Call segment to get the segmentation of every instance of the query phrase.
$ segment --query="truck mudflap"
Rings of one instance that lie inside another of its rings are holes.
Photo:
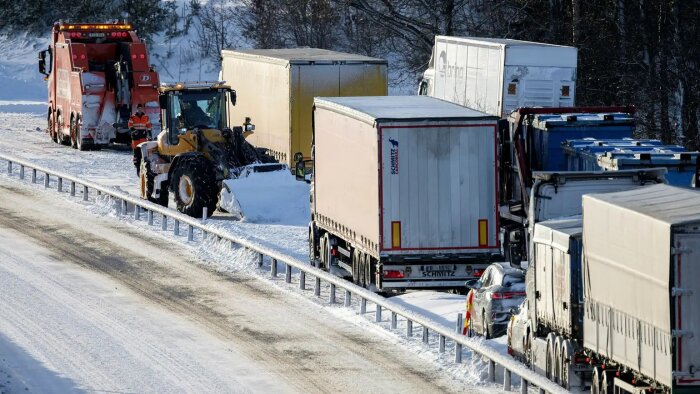
[[[397,263],[387,262],[383,263],[379,266],[376,274],[378,277],[376,283],[380,284],[379,288],[386,289],[411,288],[463,288],[466,281],[480,277],[489,264],[488,262],[476,262],[472,263],[440,261],[432,262],[409,263],[403,262]]]

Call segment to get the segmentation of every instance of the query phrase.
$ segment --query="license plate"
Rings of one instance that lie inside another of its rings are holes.
[[[103,38],[105,37],[105,33],[97,32],[89,32],[87,35],[88,37],[93,38]]]

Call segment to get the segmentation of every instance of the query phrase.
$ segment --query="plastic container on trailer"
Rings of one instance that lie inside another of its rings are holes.
[[[634,139],[630,138],[616,139],[606,139],[585,138],[581,139],[568,140],[562,143],[562,149],[567,158],[567,171],[598,171],[602,170],[598,163],[598,156],[612,151],[643,152],[664,147],[663,143],[659,140],[651,139]],[[679,146],[667,146],[667,149],[685,151],[685,149]]]
[[[606,139],[616,139],[631,138],[635,128],[635,122],[632,115],[625,113],[582,113],[576,114],[539,114],[523,121],[527,131],[531,136],[534,162],[531,170],[540,171],[567,171],[567,158],[562,148],[562,143],[568,140],[587,138]]]

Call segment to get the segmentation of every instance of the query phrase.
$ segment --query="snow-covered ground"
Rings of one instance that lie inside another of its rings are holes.
[[[0,174],[0,199],[13,202],[0,208],[0,237],[7,241],[0,244],[0,360],[1,391],[65,392],[70,391],[150,392],[331,392],[496,392],[499,388],[480,382],[484,367],[474,360],[462,365],[451,365],[448,356],[425,356],[431,353],[423,345],[413,344],[343,307],[311,300],[278,284],[238,270],[221,274],[196,264],[201,251],[217,247],[204,242],[187,247],[167,234],[145,230],[131,221],[98,214],[101,203],[86,203],[43,191],[40,185],[22,184]],[[233,262],[226,253],[218,253],[222,259],[207,262],[238,267],[255,263],[241,255]],[[425,354],[419,357],[406,349],[407,345]]]
[[[136,180],[129,153],[118,149],[95,152],[80,152],[51,142],[42,130],[44,119],[38,115],[0,113],[0,151],[8,152],[66,172],[72,173],[134,193]],[[367,316],[359,316],[350,309],[329,306],[325,303],[298,290],[295,285],[289,286],[281,280],[271,282],[276,286],[296,294],[303,298],[311,299],[315,304],[341,318],[372,331],[414,351],[424,360],[471,384],[483,384],[485,365],[479,360],[466,355],[464,364],[456,365],[447,357],[437,354],[434,346],[430,350],[416,340],[407,340],[396,332],[388,333],[388,322],[381,327],[374,325]],[[243,234],[252,240],[300,258],[306,256],[306,231],[305,222],[294,225],[280,225],[275,218],[263,218],[256,223],[234,221],[223,214],[210,219],[210,224],[239,235]],[[436,292],[409,292],[392,299],[397,302],[449,327],[455,327],[457,314],[464,311],[464,296]],[[196,247],[194,251],[202,263],[208,265],[217,270],[231,274],[251,273],[266,277],[255,268],[254,257],[240,250],[230,250],[229,246],[204,243]],[[86,208],[98,216],[115,216],[113,207],[105,202]],[[504,338],[497,341],[488,341],[489,346],[505,353]],[[145,223],[123,217],[120,219],[147,231]],[[186,244],[182,235],[178,241]],[[255,209],[265,208],[256,203]]]

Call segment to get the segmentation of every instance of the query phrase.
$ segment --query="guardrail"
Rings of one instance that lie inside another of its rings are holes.
[[[391,329],[397,329],[399,317],[406,320],[406,337],[412,337],[414,324],[421,326],[423,342],[429,346],[429,335],[431,331],[438,335],[438,351],[444,354],[446,341],[450,339],[454,344],[455,354],[454,363],[462,363],[462,348],[464,347],[488,360],[488,380],[495,383],[497,366],[503,368],[503,388],[507,391],[511,390],[512,373],[521,378],[520,393],[527,393],[531,384],[537,386],[540,392],[556,394],[569,392],[541,375],[529,369],[521,363],[461,334],[435,321],[401,306],[392,301],[315,267],[308,263],[209,226],[203,221],[118,190],[103,186],[91,181],[80,179],[72,175],[49,169],[9,155],[0,154],[0,160],[7,162],[7,174],[14,175],[14,166],[19,166],[18,174],[20,179],[25,179],[27,169],[31,169],[31,183],[37,183],[39,175],[43,175],[44,189],[50,188],[50,178],[55,176],[57,192],[63,192],[64,183],[68,183],[70,196],[76,196],[82,192],[82,201],[89,201],[90,192],[108,196],[118,203],[118,215],[128,215],[129,204],[134,207],[134,219],[140,220],[141,210],[145,211],[149,226],[154,224],[154,214],[161,215],[161,229],[169,231],[168,221],[173,220],[173,233],[180,236],[180,228],[183,224],[188,226],[187,233],[188,241],[194,241],[194,229],[200,230],[203,240],[210,236],[215,236],[220,240],[228,240],[232,245],[245,248],[258,254],[258,265],[262,268],[264,256],[271,260],[270,267],[271,276],[278,277],[278,263],[285,267],[285,283],[291,283],[292,267],[299,270],[299,288],[307,291],[306,278],[309,274],[315,279],[313,288],[315,296],[321,297],[322,282],[328,283],[330,287],[328,298],[329,303],[337,303],[337,289],[344,289],[344,305],[350,308],[352,297],[358,297],[361,315],[367,313],[367,303],[375,304],[375,322],[383,322],[382,315],[384,310],[390,312]]]

